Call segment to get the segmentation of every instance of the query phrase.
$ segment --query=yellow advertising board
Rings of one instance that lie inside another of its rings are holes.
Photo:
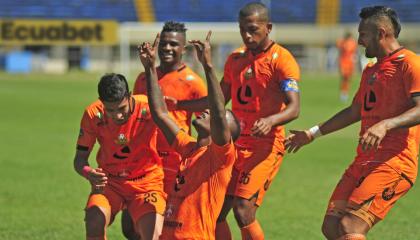
[[[116,21],[108,20],[55,20],[21,19],[0,19],[0,45],[13,45],[17,46],[24,45],[113,45],[117,44],[118,38],[118,24]]]

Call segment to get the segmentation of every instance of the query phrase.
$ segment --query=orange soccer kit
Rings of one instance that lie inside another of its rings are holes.
[[[164,74],[157,68],[158,79],[162,92],[164,96],[170,96],[178,100],[189,100],[202,98],[207,95],[207,91],[202,79],[188,67],[183,64],[180,68],[169,73]],[[158,129],[157,143],[159,155],[162,159],[165,177],[164,180],[165,192],[170,192],[168,188],[172,187],[178,170],[181,159],[180,155],[171,148],[167,142],[165,137]],[[182,110],[170,111],[170,116],[176,121],[179,127],[190,133],[190,128],[192,113]],[[133,92],[135,94],[147,94],[145,73],[141,73],[136,80]]]
[[[191,137],[181,129],[176,137],[172,146],[182,157],[182,162],[177,176],[177,180],[175,186],[169,194],[164,223],[161,239],[165,240],[182,239],[209,240],[215,238],[216,221],[220,213],[222,208],[227,187],[231,178],[232,167],[235,160],[235,150],[233,142],[220,146],[212,143],[208,146],[205,146],[197,149],[197,140]]]
[[[357,43],[354,39],[350,38],[348,39],[343,39],[337,42],[337,46],[339,53],[339,64],[340,72],[341,72],[343,76],[350,77],[352,74],[354,70],[354,58],[357,48]]]
[[[232,110],[239,119],[241,126],[241,135],[236,142],[238,153],[238,158],[234,166],[231,183],[228,190],[228,195],[238,196],[247,199],[257,195],[256,205],[260,205],[267,190],[282,162],[284,151],[283,141],[285,136],[284,126],[274,126],[270,133],[265,136],[256,138],[251,135],[251,128],[258,119],[279,113],[286,108],[286,91],[299,91],[297,83],[300,77],[299,67],[293,56],[284,48],[274,42],[262,53],[255,55],[245,48],[241,48],[232,53],[226,62],[223,81],[231,86]]]
[[[81,127],[79,137],[77,143],[77,149],[84,151],[91,151],[97,140],[100,146],[96,157],[99,169],[101,167],[108,177],[108,183],[102,193],[92,193],[89,197],[86,209],[95,206],[111,209],[111,218],[126,205],[132,217],[133,221],[135,221],[145,214],[151,212],[155,212],[163,214],[165,207],[165,201],[166,195],[163,191],[163,171],[160,165],[160,159],[156,150],[156,141],[157,129],[152,120],[147,102],[147,97],[143,95],[137,95],[130,99],[131,115],[126,123],[122,125],[117,125],[109,118],[104,110],[104,105],[98,100],[86,108],[81,123]]]
[[[354,161],[345,172],[332,195],[327,211],[327,215],[341,216],[347,212],[351,213],[363,219],[371,226],[378,220],[383,219],[398,199],[410,189],[415,181],[417,174],[417,161],[420,132],[419,125],[408,128],[394,129],[388,132],[380,144],[379,149],[363,152],[360,145],[357,150],[357,155]],[[420,95],[420,58],[410,51],[403,49],[399,49],[383,59],[379,59],[377,63],[366,68],[363,73],[359,89],[353,101],[361,106],[361,126],[360,137],[370,127],[382,120],[398,116],[412,107],[412,96]]]

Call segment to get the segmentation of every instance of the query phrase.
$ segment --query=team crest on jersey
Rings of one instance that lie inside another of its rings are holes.
[[[273,52],[272,59],[274,60],[278,58],[278,54],[276,51],[274,54]]]
[[[115,144],[116,143],[120,145],[124,145],[127,144],[128,140],[124,134],[122,133],[121,132],[118,136],[117,140],[115,140]]]
[[[101,112],[97,112],[96,115],[97,118],[101,120],[102,120],[103,116]]]
[[[186,76],[186,79],[187,81],[191,81],[195,79],[193,75],[190,74]]]
[[[244,74],[244,78],[247,80],[253,77],[254,76],[252,68],[251,67],[247,69]]]

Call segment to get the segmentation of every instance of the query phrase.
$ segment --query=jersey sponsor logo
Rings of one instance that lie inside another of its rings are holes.
[[[373,109],[375,105],[377,100],[376,97],[375,93],[371,90],[370,91],[366,93],[364,98],[364,102],[363,106],[365,111],[369,111]]]
[[[113,157],[120,160],[123,160],[127,158],[131,151],[129,147],[127,146],[125,146],[119,150],[119,152],[114,153]]]
[[[173,221],[165,220],[164,222],[164,226],[170,227],[173,228],[181,228],[183,224],[181,222]]]
[[[281,86],[281,90],[285,92],[299,92],[299,89],[297,81],[293,79],[287,79],[283,81],[282,80]]]
[[[252,97],[252,91],[250,87],[248,85],[244,85],[244,86],[239,87],[237,93],[237,99],[239,103],[243,105],[248,104]]]

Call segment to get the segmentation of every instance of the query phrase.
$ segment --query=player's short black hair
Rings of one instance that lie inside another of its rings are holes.
[[[112,73],[108,73],[101,77],[101,78],[98,85],[98,90],[99,98],[101,101],[112,102],[119,102],[130,95],[128,84],[126,79],[122,74]]]
[[[232,111],[228,109],[226,109],[226,113],[231,116],[227,119],[230,129],[232,139],[234,142],[239,138],[241,130],[240,123],[238,119]]]
[[[256,13],[260,14],[259,15],[259,20],[267,22],[271,21],[270,20],[270,14],[268,9],[267,6],[260,2],[250,2],[241,8],[239,12],[239,19],[241,19],[252,15]]]
[[[401,30],[401,26],[400,21],[397,14],[395,10],[389,7],[385,6],[370,6],[368,7],[362,8],[359,14],[359,17],[364,20],[371,19],[375,21],[377,21],[385,17],[389,19],[391,21],[394,32],[394,37],[397,39]]]
[[[173,21],[168,21],[166,22],[165,22],[163,27],[161,33],[166,32],[175,32],[183,34],[185,37],[186,35],[187,28],[186,28],[184,23]]]

